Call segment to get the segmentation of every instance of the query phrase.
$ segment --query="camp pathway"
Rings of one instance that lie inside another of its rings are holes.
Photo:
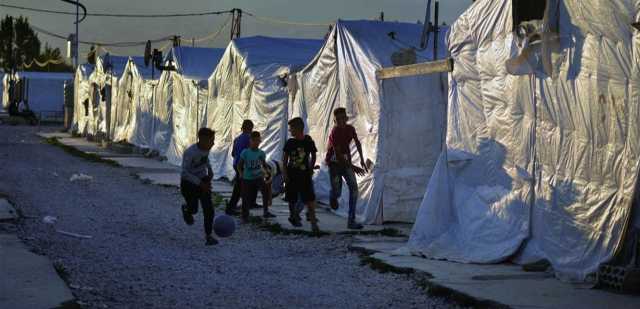
[[[201,214],[196,215],[196,225],[186,227],[178,210],[183,201],[176,187],[147,184],[135,174],[155,172],[173,174],[169,167],[137,167],[127,168],[72,155],[61,148],[48,144],[30,127],[0,126],[0,192],[9,193],[22,216],[17,225],[17,234],[32,251],[42,254],[56,265],[79,303],[88,308],[143,308],[268,307],[379,308],[392,306],[402,308],[446,308],[457,307],[445,299],[428,296],[423,289],[405,276],[391,273],[382,274],[360,264],[360,256],[348,250],[352,236],[335,234],[319,238],[296,235],[275,235],[250,224],[239,226],[235,234],[213,247],[204,246]]]

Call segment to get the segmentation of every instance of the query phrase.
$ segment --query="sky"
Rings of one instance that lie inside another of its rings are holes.
[[[300,23],[328,24],[337,19],[351,20],[377,18],[383,10],[386,21],[396,21],[415,22],[424,20],[427,0],[178,0],[81,0],[89,12],[100,13],[156,14],[214,11],[239,8],[262,17]],[[183,45],[191,45],[191,38],[201,38],[217,32],[227,21],[229,15],[215,15],[211,16],[148,19],[144,18],[129,18],[87,17],[80,25],[80,39],[87,41],[112,42],[133,41],[143,41],[173,35],[180,35],[184,40]],[[322,38],[327,30],[326,26],[285,25],[266,22],[244,15],[242,21],[242,36],[260,35],[299,38]],[[0,15],[27,16],[33,25],[65,36],[75,31],[74,23],[75,16],[55,15],[0,7]],[[472,0],[440,0],[440,20],[450,25],[471,4]],[[7,4],[44,9],[71,11],[75,10],[74,6],[58,0],[0,0],[0,4]],[[194,44],[199,47],[226,47],[229,41],[230,25],[227,26],[216,39]],[[124,55],[143,55],[144,46],[122,48],[108,48],[113,54]],[[40,41],[61,49],[66,55],[66,41],[39,34]],[[85,54],[89,47],[81,45],[81,54]],[[165,44],[158,43],[154,48],[158,48]]]

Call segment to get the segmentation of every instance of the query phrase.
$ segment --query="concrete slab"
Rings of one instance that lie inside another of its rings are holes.
[[[398,256],[391,253],[405,244],[398,242],[390,242],[386,241],[378,242],[373,241],[354,243],[351,248],[379,251],[371,256],[391,266],[402,268],[410,268],[430,274],[433,278],[428,280],[432,283],[459,292],[480,300],[487,300],[503,304],[515,308],[640,308],[640,297],[617,294],[601,290],[597,290],[564,283],[558,280],[550,273],[538,273],[524,272],[520,266],[509,264],[485,265],[455,263],[446,261],[434,260],[411,256]]]
[[[0,234],[0,279],[0,308],[58,308],[62,303],[73,301],[74,297],[70,290],[58,275],[48,259],[30,252],[15,235]]]
[[[162,173],[142,172],[137,174],[138,177],[144,180],[147,180],[156,185],[165,185],[170,186],[179,187],[180,183],[180,173],[176,171],[177,172]]]
[[[53,138],[51,137],[60,138],[71,138],[72,136],[72,135],[66,132],[38,132],[37,135],[43,138]]]
[[[13,220],[18,218],[17,213],[16,211],[10,203],[5,199],[1,199],[0,197],[0,221]]]
[[[147,169],[164,170],[175,171],[179,170],[179,167],[172,165],[168,163],[152,159],[136,157],[103,157],[106,159],[112,160],[116,162],[120,165],[124,167],[137,168]]]
[[[326,208],[317,208],[316,213],[321,231],[336,234],[343,233],[366,232],[377,232],[389,228],[397,229],[402,235],[406,229],[410,229],[410,227],[406,227],[402,224],[380,225],[365,225],[362,230],[352,230],[347,228],[347,221],[346,219],[335,214]],[[311,231],[311,227],[305,219],[306,210],[303,210],[301,215],[303,219],[303,227],[293,227],[288,220],[289,214],[289,209],[287,203],[276,203],[275,199],[270,211],[278,217],[271,219],[272,222],[280,224],[284,229]]]

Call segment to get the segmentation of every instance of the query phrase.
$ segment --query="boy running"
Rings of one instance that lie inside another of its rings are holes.
[[[258,191],[261,192],[263,200],[263,218],[271,218],[276,217],[268,211],[271,202],[271,187],[265,183],[264,179],[267,175],[262,171],[269,169],[266,162],[266,154],[258,148],[261,142],[261,137],[259,132],[255,131],[250,134],[250,145],[248,149],[243,150],[239,157],[239,161],[237,167],[239,176],[242,180],[242,222],[248,222],[250,209],[255,203]]]
[[[243,151],[244,150],[249,147],[250,141],[250,136],[253,130],[254,126],[253,122],[247,119],[243,121],[241,129],[242,129],[242,133],[233,141],[232,155],[233,159],[233,167],[235,172],[235,176],[233,182],[233,192],[225,211],[229,215],[237,215],[237,204],[241,196],[241,184],[242,180],[239,176],[238,170],[237,166],[240,159],[240,156]]]
[[[344,178],[347,184],[349,191],[348,226],[349,229],[363,229],[362,225],[355,222],[355,215],[358,196],[358,186],[355,175],[357,173],[361,176],[367,169],[364,159],[361,144],[357,136],[355,128],[347,123],[348,118],[345,108],[336,108],[333,113],[335,120],[335,124],[329,136],[326,156],[325,161],[329,168],[331,185],[330,202],[331,208],[335,210],[339,208],[338,201],[342,191],[342,179]],[[351,140],[355,143],[360,159],[362,169],[353,166],[350,148]]]
[[[211,192],[211,181],[213,177],[213,173],[208,158],[210,150],[214,144],[215,132],[207,128],[201,128],[198,132],[198,142],[187,148],[183,155],[180,190],[186,202],[182,207],[183,218],[186,224],[191,225],[195,222],[193,216],[198,210],[198,202],[200,202],[203,212],[206,245],[214,245],[219,242],[212,235],[212,229],[214,214]]]
[[[319,232],[315,211],[315,195],[312,178],[313,174],[313,169],[315,165],[317,149],[314,142],[310,136],[304,134],[304,123],[302,119],[298,117],[288,121],[289,128],[292,138],[288,139],[284,147],[283,166],[283,175],[286,183],[285,192],[285,198],[289,204],[290,215],[289,220],[292,225],[296,227],[302,226],[299,214],[295,205],[299,198],[307,205],[307,213],[313,232]]]

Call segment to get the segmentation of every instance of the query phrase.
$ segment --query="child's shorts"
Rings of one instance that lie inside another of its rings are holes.
[[[316,198],[315,195],[312,178],[311,174],[303,174],[301,175],[293,174],[289,176],[289,181],[285,187],[285,200],[291,203],[296,203],[299,198],[305,203],[315,201]]]

